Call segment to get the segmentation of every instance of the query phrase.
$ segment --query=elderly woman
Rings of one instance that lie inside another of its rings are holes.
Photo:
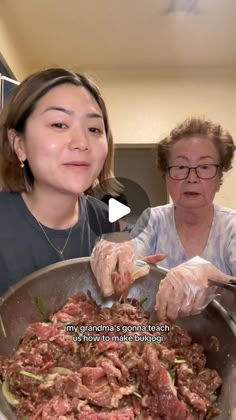
[[[102,240],[94,249],[91,263],[92,268],[105,295],[112,294],[114,290],[124,291],[132,280],[135,258],[143,258],[150,262],[155,262],[162,259],[164,255],[154,255],[158,253],[168,254],[161,264],[171,270],[161,284],[157,298],[156,308],[160,318],[168,318],[173,319],[179,316],[197,312],[206,306],[213,297],[215,289],[208,286],[208,278],[226,281],[236,274],[236,211],[213,203],[215,195],[219,190],[223,180],[223,173],[231,169],[235,146],[231,135],[220,126],[209,121],[192,118],[187,120],[172,130],[169,136],[164,139],[158,144],[157,151],[159,167],[162,171],[166,181],[167,189],[174,203],[145,210],[132,232],[133,240],[119,244]],[[101,270],[105,257],[107,262],[106,273]]]

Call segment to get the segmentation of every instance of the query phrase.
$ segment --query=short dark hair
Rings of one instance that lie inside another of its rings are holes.
[[[164,173],[167,171],[170,151],[174,144],[183,139],[190,139],[195,136],[196,137],[206,138],[212,140],[219,154],[221,171],[225,172],[231,170],[235,149],[235,145],[231,134],[227,131],[219,124],[214,123],[209,120],[198,118],[188,118],[172,130],[169,135],[160,141],[157,145],[157,161],[159,169]]]

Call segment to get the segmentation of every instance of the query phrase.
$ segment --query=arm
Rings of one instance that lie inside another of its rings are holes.
[[[134,227],[131,232],[131,237],[134,238],[136,251],[135,258],[137,259],[141,259],[147,256],[154,254],[156,248],[158,227],[158,222],[157,217],[155,217],[153,212],[151,208],[145,209],[137,221]]]
[[[229,270],[232,275],[232,276],[236,276],[236,232],[235,234],[232,238],[226,251],[227,253],[227,258],[228,262]]]

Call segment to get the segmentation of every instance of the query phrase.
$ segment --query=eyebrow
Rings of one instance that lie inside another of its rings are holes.
[[[47,107],[42,113],[43,114],[49,111],[59,111],[65,113],[69,115],[73,115],[74,113],[74,111],[61,107],[55,106],[49,106],[51,107]],[[99,118],[103,120],[103,116],[101,114],[97,113],[87,113],[86,116],[86,118]]]
[[[209,155],[204,155],[206,156],[200,156],[198,160],[203,159],[209,159],[209,158],[214,160],[214,157]],[[187,161],[191,160],[185,156],[181,155],[180,155],[176,157],[175,160],[179,158],[181,158]]]

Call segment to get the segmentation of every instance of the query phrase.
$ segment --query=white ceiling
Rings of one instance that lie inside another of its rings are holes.
[[[160,67],[232,67],[236,66],[236,0],[0,0],[0,8],[2,16],[10,31],[23,58],[32,69],[57,65],[86,69],[148,69]]]

